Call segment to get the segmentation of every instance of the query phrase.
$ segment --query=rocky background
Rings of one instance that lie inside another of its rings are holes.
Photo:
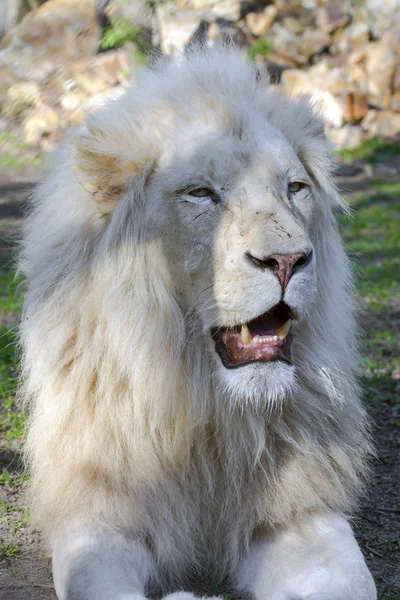
[[[282,86],[293,94],[312,93],[327,117],[329,134],[335,143],[343,147],[356,147],[367,138],[376,137],[386,138],[400,136],[400,0],[208,0],[0,0],[0,133],[3,146],[7,144],[10,131],[21,141],[25,151],[32,154],[53,149],[67,128],[81,123],[85,110],[102,102],[105,96],[120,93],[150,59],[160,53],[177,56],[194,41],[209,45],[231,39],[262,69],[268,69],[274,84]]]

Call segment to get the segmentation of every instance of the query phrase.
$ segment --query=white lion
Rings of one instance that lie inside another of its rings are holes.
[[[146,73],[138,87],[87,118],[85,130],[75,136],[52,175],[37,190],[25,229],[21,265],[28,282],[22,326],[25,392],[31,416],[26,450],[32,470],[32,499],[37,519],[46,531],[52,548],[55,586],[60,600],[141,600],[148,594],[190,599],[199,587],[252,594],[259,600],[374,600],[377,592],[346,518],[361,490],[369,444],[356,378],[357,358],[350,270],[331,210],[341,200],[331,180],[329,150],[321,122],[305,99],[293,101],[267,85],[234,49],[208,51],[196,50],[174,64],[166,63]]]

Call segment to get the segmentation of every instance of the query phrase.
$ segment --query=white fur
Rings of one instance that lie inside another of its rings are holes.
[[[26,451],[32,471],[31,493],[34,512],[53,544],[57,589],[60,599],[131,598],[143,595],[147,581],[131,582],[143,553],[150,553],[148,568],[162,593],[189,587],[194,578],[220,583],[252,555],[254,533],[263,530],[266,540],[314,514],[350,510],[363,487],[368,439],[356,378],[357,358],[350,271],[330,208],[342,202],[331,181],[329,151],[321,123],[306,100],[291,101],[267,86],[233,49],[206,52],[197,50],[176,64],[165,63],[147,74],[139,86],[87,118],[86,127],[61,154],[57,168],[36,192],[25,228],[21,265],[28,281],[21,335],[24,352],[24,396],[31,416]],[[293,366],[281,363],[251,364],[236,370],[226,370],[217,355],[209,333],[212,326],[232,326],[253,318],[280,302],[282,291],[274,273],[253,268],[245,257],[312,250],[314,260],[292,277],[283,297],[298,317],[294,323]],[[353,551],[361,579],[370,577],[348,529],[331,549],[325,538],[326,552],[340,553],[346,547]],[[187,192],[187,187],[214,187],[221,202],[196,199]],[[309,190],[289,200],[286,191],[289,180],[308,180]],[[293,558],[292,572],[314,570],[313,560],[298,564]],[[72,563],[76,564],[76,591],[67,593]],[[81,530],[87,536],[80,563]],[[93,535],[102,550],[90,552]],[[370,590],[356,599],[371,600],[374,596]],[[125,581],[122,591],[111,581]]]

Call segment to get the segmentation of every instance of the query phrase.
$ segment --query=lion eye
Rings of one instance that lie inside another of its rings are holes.
[[[302,182],[290,182],[288,185],[288,192],[289,196],[297,193],[304,189],[306,186],[306,184]]]
[[[195,188],[186,192],[186,198],[190,201],[194,203],[203,205],[212,203],[217,204],[219,203],[219,199],[216,193],[212,190],[208,188]],[[192,200],[189,200],[191,196]]]
[[[189,192],[189,194],[195,197],[199,197],[200,198],[210,196],[208,197],[213,197],[213,194],[209,189],[205,188],[197,188],[199,189],[195,189]]]

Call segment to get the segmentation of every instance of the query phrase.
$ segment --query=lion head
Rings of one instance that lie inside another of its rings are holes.
[[[289,100],[257,79],[251,67],[230,52],[221,52],[218,61],[227,61],[222,76],[220,63],[214,60],[211,67],[205,53],[196,53],[188,60],[149,75],[140,88],[116,105],[111,105],[88,120],[87,131],[75,140],[72,159],[77,178],[88,191],[112,229],[131,228],[131,251],[134,255],[134,244],[147,244],[168,275],[168,290],[173,296],[184,320],[186,342],[204,352],[212,364],[212,378],[217,388],[224,389],[237,401],[284,397],[294,386],[310,331],[331,343],[328,321],[321,323],[322,304],[331,301],[317,293],[323,282],[347,276],[345,261],[338,239],[330,257],[320,247],[322,229],[335,236],[330,207],[339,200],[330,178],[329,147],[324,135],[324,123],[313,112],[308,100]]]

